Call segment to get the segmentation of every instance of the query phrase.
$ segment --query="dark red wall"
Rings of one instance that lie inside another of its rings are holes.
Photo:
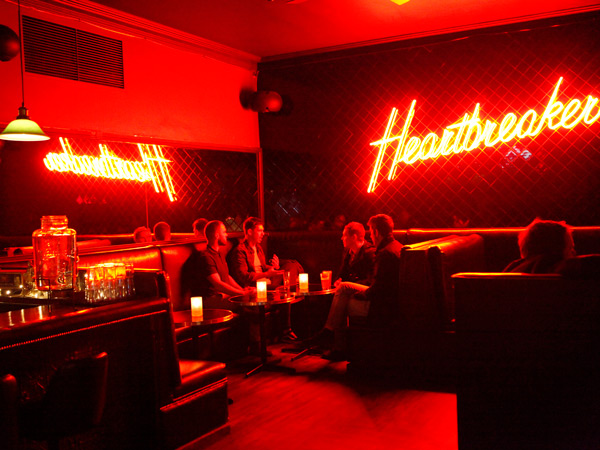
[[[473,226],[502,226],[525,225],[537,216],[549,219],[563,219],[574,225],[596,225],[600,223],[600,120],[589,127],[580,125],[571,130],[545,130],[535,138],[526,138],[488,148],[480,147],[474,151],[403,166],[398,178],[392,182],[382,181],[373,194],[367,194],[367,188],[377,150],[368,144],[381,138],[393,105],[398,108],[402,123],[412,100],[418,100],[411,135],[437,134],[481,103],[480,118],[500,122],[506,113],[512,111],[519,115],[531,108],[542,114],[558,78],[564,77],[559,96],[562,101],[600,94],[600,14],[596,13],[522,25],[518,28],[491,29],[417,42],[407,42],[355,52],[264,64],[259,69],[259,89],[272,90],[282,94],[285,104],[279,113],[261,114],[259,120],[261,144],[265,152],[265,181],[267,217],[272,227],[286,228],[293,217],[308,221],[319,219],[331,220],[336,213],[345,213],[348,219],[366,221],[370,215],[383,212],[391,214],[399,227],[411,226],[432,227],[453,225],[455,216]],[[524,149],[532,155],[527,160],[520,155]]]

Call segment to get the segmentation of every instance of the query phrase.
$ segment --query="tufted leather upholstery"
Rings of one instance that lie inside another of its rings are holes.
[[[599,277],[570,279],[559,275],[538,275],[507,273],[461,273],[453,276],[456,292],[456,320],[459,368],[457,396],[459,444],[461,449],[599,448],[600,432],[597,422],[600,412],[599,396],[600,360],[597,353],[600,346],[600,281]]]
[[[348,350],[352,370],[394,370],[411,367],[435,371],[443,371],[444,377],[451,378],[455,375],[454,357],[455,353],[455,338],[453,330],[454,300],[450,277],[454,273],[465,270],[469,267],[482,269],[484,265],[483,252],[483,240],[479,235],[459,236],[453,235],[406,246],[402,250],[400,265],[400,295],[398,299],[401,312],[401,319],[391,327],[381,328],[368,328],[351,324],[348,330]]]

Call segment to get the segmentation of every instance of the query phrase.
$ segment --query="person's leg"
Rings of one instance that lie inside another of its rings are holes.
[[[330,309],[325,326],[326,330],[334,331],[344,327],[347,325],[347,318],[349,314],[349,306],[354,295],[365,291],[368,287],[360,284],[347,282],[342,282],[336,290]]]
[[[291,304],[289,303],[279,305],[279,313],[281,317],[281,324],[283,331],[282,336],[282,340],[289,342],[296,341],[298,339],[292,329],[291,324]]]
[[[330,359],[336,360],[345,359],[345,352],[347,348],[347,331],[346,327],[341,327],[335,330],[332,351],[327,357]],[[348,317],[352,316],[357,317],[367,317],[370,305],[370,302],[366,300],[360,300],[353,297],[348,301],[347,312]]]

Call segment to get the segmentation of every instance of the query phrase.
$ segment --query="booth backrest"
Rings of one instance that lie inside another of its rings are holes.
[[[106,247],[88,250],[79,254],[79,266],[88,266],[108,262],[120,262],[133,264],[135,269],[148,269],[163,270],[167,275],[169,295],[174,311],[189,309],[189,297],[182,290],[182,267],[194,251],[201,251],[206,249],[206,239],[190,239],[188,240],[158,242],[147,244],[132,244]],[[238,241],[238,237],[233,237],[228,240],[228,245],[222,252],[228,252]]]
[[[182,242],[165,244],[160,247],[161,256],[163,269],[169,274],[171,300],[174,312],[190,308],[189,300],[183,291],[182,268],[185,263],[193,252],[206,249],[206,243],[198,241],[190,241],[188,242]]]
[[[449,236],[403,247],[400,262],[400,299],[401,317],[406,318],[406,323],[402,325],[412,330],[432,330],[439,331],[451,329],[454,316],[454,297],[451,282],[451,275],[460,271],[482,269],[484,265],[483,250],[483,239],[477,235],[467,236]]]
[[[520,258],[518,242],[518,235],[524,228],[508,228],[474,228],[454,229],[450,228],[442,229],[408,229],[405,234],[406,244],[412,244],[450,235],[463,235],[478,234],[484,239],[485,271],[490,272],[500,272],[512,261]],[[583,254],[600,253],[600,227],[572,227],[573,238],[577,254]]]
[[[457,396],[459,443],[460,449],[549,448],[597,448],[600,435],[596,420],[600,412],[598,380],[600,376],[600,278],[571,279],[558,275],[537,275],[506,273],[461,273],[453,276],[456,299],[456,322],[459,369]]]
[[[342,231],[315,231],[269,232],[266,241],[266,255],[268,260],[274,252],[281,259],[290,259],[298,261],[309,276],[310,281],[319,282],[320,271],[328,270],[337,271],[341,263],[343,251],[343,247],[341,239]]]
[[[132,263],[135,269],[150,269],[163,270],[160,247],[150,244],[142,246],[134,246],[130,245],[116,246],[98,249],[90,249],[85,252],[79,252],[79,258],[78,267],[86,267],[103,263],[111,262],[118,263]]]

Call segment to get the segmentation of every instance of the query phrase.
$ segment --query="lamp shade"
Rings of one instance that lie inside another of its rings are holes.
[[[20,106],[19,111],[19,115],[16,119],[9,123],[2,133],[0,135],[0,139],[14,141],[42,141],[50,139],[36,123],[29,119],[26,108]]]

